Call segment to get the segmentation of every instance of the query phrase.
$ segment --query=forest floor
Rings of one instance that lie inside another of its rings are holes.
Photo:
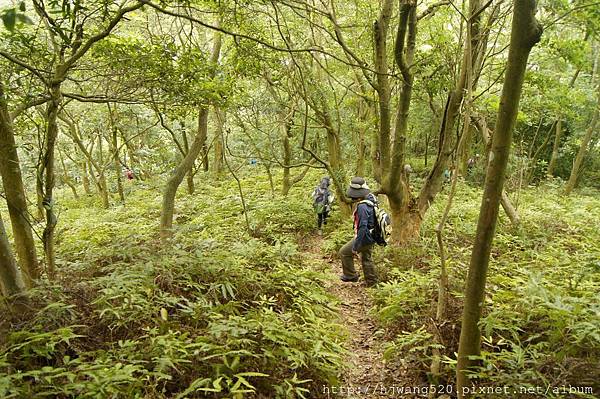
[[[324,393],[330,392],[332,397],[357,398],[389,398],[394,396],[385,392],[387,386],[386,379],[386,369],[383,357],[383,346],[385,342],[382,330],[378,329],[375,321],[370,314],[370,310],[373,306],[369,293],[362,280],[356,283],[345,283],[340,280],[341,266],[339,259],[326,255],[321,249],[322,237],[315,235],[306,239],[303,243],[303,249],[315,259],[315,264],[325,272],[330,272],[331,276],[325,288],[332,294],[339,299],[340,319],[350,335],[348,342],[348,357],[345,362],[346,368],[338,386],[329,388],[329,392],[324,386]],[[357,270],[362,273],[359,260],[355,259]]]

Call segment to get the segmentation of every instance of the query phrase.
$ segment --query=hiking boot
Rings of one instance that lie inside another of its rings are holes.
[[[341,281],[346,282],[356,282],[360,279],[359,278],[358,276],[353,277],[345,275],[341,275],[340,278]]]
[[[322,234],[322,229],[318,229],[317,231],[317,235],[320,236],[322,236],[323,232]]]

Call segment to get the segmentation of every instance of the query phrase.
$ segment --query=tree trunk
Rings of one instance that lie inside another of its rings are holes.
[[[201,141],[202,162],[203,170],[208,173],[209,168],[208,149],[207,142],[208,132],[207,125],[208,121],[206,116],[204,115],[206,111],[206,107],[202,106],[198,109],[198,129],[197,136]]]
[[[87,196],[91,195],[89,176],[87,164],[86,160],[81,164],[80,169],[82,174],[81,177],[82,184],[84,191]]]
[[[170,238],[172,235],[172,225],[174,210],[176,193],[178,188],[186,174],[190,173],[195,161],[205,145],[206,141],[208,114],[208,108],[201,108],[199,115],[199,130],[189,150],[177,167],[167,182],[163,196],[160,224],[160,235],[163,240]]]
[[[462,59],[460,73],[453,90],[449,92],[440,127],[437,156],[433,166],[419,194],[419,206],[421,213],[426,212],[437,194],[441,189],[443,181],[443,173],[453,152],[454,136],[454,128],[464,96],[467,79],[467,71],[473,71],[472,81],[476,82],[478,78],[475,68],[482,55],[480,54],[488,37],[480,34],[481,8],[481,0],[471,0],[469,6],[471,18],[468,26],[471,45],[465,46]],[[459,158],[463,154],[454,154]]]
[[[125,198],[122,179],[121,166],[119,151],[118,140],[118,132],[117,127],[115,123],[115,111],[112,110],[109,103],[107,103],[108,110],[111,127],[111,151],[113,155],[113,162],[117,184],[118,193],[121,203],[125,204]]]
[[[195,190],[194,177],[194,166],[192,163],[192,166],[189,172],[187,173],[186,178],[187,190],[189,195],[190,195],[194,194]]]
[[[560,141],[563,133],[562,126],[562,115],[559,114],[556,123],[557,123],[556,127],[555,136],[551,158],[549,162],[547,172],[547,176],[554,176],[554,171],[558,157],[558,154],[560,146]],[[575,72],[569,84],[569,89],[573,88],[582,69],[578,68]],[[584,42],[587,41],[590,35],[587,29],[584,39],[583,37]]]
[[[56,271],[55,266],[54,241],[54,235],[57,219],[54,209],[55,201],[53,196],[53,192],[55,184],[55,146],[58,134],[58,127],[57,120],[59,111],[62,105],[61,80],[58,80],[50,86],[50,94],[51,98],[48,103],[46,114],[47,129],[46,130],[46,144],[42,162],[43,180],[43,201],[42,203],[46,213],[46,225],[43,232],[42,238],[45,254],[46,266],[49,280],[54,280]]]
[[[418,236],[421,218],[410,191],[408,175],[404,170],[404,160],[406,144],[406,136],[408,129],[408,118],[412,94],[413,76],[410,70],[413,61],[416,33],[416,3],[404,3],[400,2],[400,19],[396,36],[395,61],[402,75],[399,103],[396,115],[393,147],[391,143],[384,143],[385,137],[380,138],[382,146],[387,144],[391,147],[390,160],[382,169],[383,188],[388,198],[392,212],[392,241],[397,243],[409,241]]]
[[[387,49],[387,34],[392,12],[394,2],[391,0],[384,0],[378,19],[374,22],[374,44],[375,48],[374,61],[376,76],[376,88],[378,101],[379,119],[379,129],[378,133],[374,139],[372,156],[373,158],[373,167],[375,179],[381,184],[383,181],[385,171],[389,170],[391,149],[391,145],[390,141],[391,135],[391,89],[388,76]]]
[[[42,178],[43,172],[39,164],[36,173],[36,197],[37,219],[37,223],[44,219],[45,215],[45,210],[43,204],[43,182]]]
[[[365,176],[365,172],[366,152],[367,152],[365,136],[366,136],[366,129],[361,128],[358,133],[358,144],[357,142],[358,151],[355,170],[356,172],[356,176]]]
[[[63,180],[64,182],[72,191],[75,199],[79,199],[79,196],[76,187],[74,183],[70,177],[64,161],[64,158],[62,152],[59,147],[58,149],[62,168],[63,176]]]
[[[108,209],[110,205],[108,189],[105,174],[105,169],[102,165],[103,160],[102,141],[101,135],[98,136],[99,151],[100,159],[100,164],[94,159],[93,150],[88,150],[82,141],[79,133],[79,129],[77,123],[60,114],[59,118],[67,124],[70,137],[84,155],[86,159],[83,164],[84,170],[84,176],[86,180],[90,175],[95,185],[102,202],[103,208]]]
[[[189,195],[194,194],[195,190],[194,178],[195,174],[195,160],[186,176],[187,190]],[[184,153],[181,155],[184,156],[189,152],[189,143],[186,131],[182,129],[182,133],[183,147]]]
[[[403,191],[407,194],[405,200],[393,201],[388,197],[392,222],[392,231],[391,242],[395,244],[407,244],[419,237],[419,233],[422,220],[421,214],[419,212],[415,198],[411,197],[409,192],[407,190]]]
[[[551,158],[549,162],[546,175],[553,176],[556,163],[560,146],[560,142],[562,137],[562,119],[560,116],[557,120],[554,140],[552,153]]]
[[[574,161],[570,176],[565,187],[565,195],[569,195],[575,187],[579,176],[579,172],[587,152],[589,144],[593,135],[594,134],[599,117],[600,111],[600,83],[598,86],[598,102],[592,118],[592,120],[582,140],[581,145]]]
[[[24,291],[24,285],[11,248],[1,216],[0,217],[0,287],[1,291],[4,296],[10,296],[20,294]]]
[[[95,166],[98,172],[98,183],[99,193],[102,200],[102,204],[103,208],[107,209],[110,207],[108,186],[105,173],[103,149],[103,139],[101,134],[99,134],[98,137],[99,164],[100,165],[96,164]]]
[[[512,225],[516,227],[520,224],[520,218],[516,209],[512,204],[508,195],[504,189],[503,190],[501,196],[501,204],[506,214],[511,221]],[[486,174],[487,172],[487,165],[489,165],[489,155],[491,151],[491,136],[486,124],[484,120],[481,119],[475,122],[475,123],[482,134],[483,141],[486,149],[485,153],[486,167]]]
[[[224,133],[224,128],[226,120],[226,115],[225,111],[215,106],[214,112],[216,117],[217,127],[215,134],[216,136],[214,142],[214,153],[213,170],[215,175],[219,176],[223,173],[224,159],[224,145],[223,141]]]
[[[8,110],[2,81],[0,81],[0,170],[14,238],[17,254],[24,274],[23,279],[27,287],[32,286],[32,281],[38,279],[40,274],[35,245],[27,207],[26,195],[22,177],[12,123]]]
[[[460,176],[466,176],[469,156],[469,152],[468,150],[472,135],[472,126],[468,125],[464,130],[465,137],[463,139],[463,143],[462,148],[457,148],[458,156],[458,170]]]
[[[514,5],[512,27],[507,66],[495,131],[493,137],[492,145],[477,229],[465,290],[462,324],[458,351],[457,378],[457,392],[460,398],[467,396],[462,390],[471,386],[467,371],[476,362],[468,357],[480,355],[480,332],[478,326],[484,301],[485,286],[490,253],[498,215],[500,201],[510,149],[527,61],[531,49],[540,39],[542,28],[535,19],[536,5],[535,0],[515,0]]]
[[[184,177],[188,173],[192,170],[194,163],[201,151],[204,150],[203,156],[205,159],[204,168],[208,171],[208,155],[206,149],[206,142],[208,126],[208,117],[209,111],[208,106],[200,106],[198,109],[198,130],[193,142],[188,151],[167,182],[163,196],[160,224],[159,228],[161,239],[164,241],[172,236],[172,226],[176,192]],[[215,32],[212,52],[211,57],[211,63],[216,65],[218,63],[221,46],[221,36],[219,32]]]
[[[291,173],[292,152],[290,142],[292,136],[291,127],[291,123],[285,121],[283,126],[284,130],[283,139],[283,167],[282,190],[282,195],[287,196],[291,187],[290,175]]]

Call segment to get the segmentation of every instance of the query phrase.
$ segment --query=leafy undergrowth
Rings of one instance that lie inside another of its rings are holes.
[[[581,387],[580,392],[569,397],[596,397],[600,392],[600,231],[600,199],[596,196],[575,195],[563,197],[560,188],[549,184],[521,191],[518,203],[522,224],[518,230],[512,227],[502,211],[493,246],[486,289],[486,298],[481,326],[483,338],[480,368],[472,373],[476,386],[507,387],[513,397],[539,397],[538,388],[543,386],[545,397],[565,397],[565,391],[557,388]],[[397,368],[414,373],[414,379],[425,385],[433,383],[450,384],[454,382],[455,353],[458,347],[463,292],[477,220],[481,190],[461,185],[444,232],[449,260],[450,293],[443,322],[434,323],[440,263],[434,229],[444,207],[442,195],[424,221],[419,245],[408,248],[388,248],[379,263],[383,265],[387,281],[373,291],[376,318],[386,328],[388,340],[386,354],[389,369]],[[439,349],[444,357],[440,375],[434,376],[429,372],[435,349]]]
[[[0,322],[0,397],[157,398],[211,397],[248,398],[261,396],[287,398],[316,397],[321,385],[335,384],[343,366],[345,331],[337,322],[336,302],[322,287],[325,276],[312,270],[293,239],[313,229],[313,216],[306,199],[308,187],[294,189],[282,207],[282,199],[270,193],[267,182],[253,177],[243,182],[243,187],[253,187],[245,194],[251,230],[246,229],[236,183],[204,182],[199,194],[179,193],[175,218],[175,234],[169,246],[160,245],[156,237],[161,198],[158,190],[149,187],[131,188],[126,205],[104,210],[89,206],[88,200],[62,200],[57,243],[59,278],[54,284],[44,283],[34,291],[27,311],[17,314],[0,309],[7,317]]]

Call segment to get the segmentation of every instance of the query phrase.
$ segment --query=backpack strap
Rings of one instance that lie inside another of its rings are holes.
[[[366,199],[361,201],[357,204],[367,204],[369,206],[373,207],[373,208],[377,206],[372,202],[373,201],[367,200]]]

